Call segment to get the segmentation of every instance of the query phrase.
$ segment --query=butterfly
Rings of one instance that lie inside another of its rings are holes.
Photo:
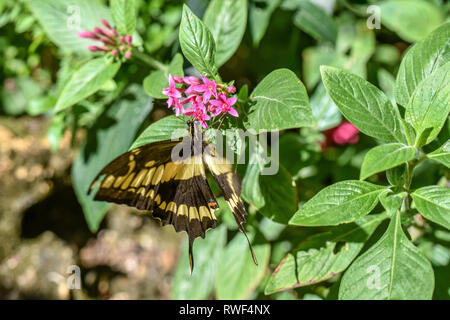
[[[247,214],[244,206],[240,198],[241,188],[241,181],[231,165],[214,147],[206,138],[203,133],[200,122],[188,120],[189,135],[181,138],[150,143],[131,150],[119,156],[102,169],[91,184],[88,193],[95,189],[98,181],[102,177],[95,195],[94,200],[105,201],[128,205],[138,209],[151,211],[153,217],[159,219],[163,226],[171,224],[177,232],[185,231],[189,239],[189,262],[191,274],[194,268],[193,249],[194,240],[199,237],[204,238],[207,230],[217,227],[217,219],[213,212],[220,207],[208,183],[205,168],[210,172],[215,180],[232,212],[240,230],[247,239],[254,264],[258,264],[248,237],[243,226]]]

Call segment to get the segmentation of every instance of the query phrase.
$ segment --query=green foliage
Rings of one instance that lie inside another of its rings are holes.
[[[95,189],[90,195],[86,195],[91,183],[101,169],[108,163],[127,150],[136,137],[136,134],[140,128],[144,119],[148,116],[152,108],[152,100],[144,95],[140,87],[135,87],[136,92],[130,92],[134,95],[134,100],[122,99],[112,105],[98,120],[90,130],[86,141],[72,167],[72,175],[73,185],[78,199],[83,208],[86,220],[90,229],[94,232],[97,230],[110,203],[94,201]]]
[[[270,245],[264,242],[260,243],[254,241],[254,252],[258,260],[258,266],[254,265],[248,246],[247,241],[243,234],[237,234],[229,243],[219,261],[218,268],[218,276],[216,280],[216,284],[217,298],[222,299],[231,299],[233,300],[250,298],[254,290],[264,276],[269,259],[270,251]]]
[[[438,8],[429,1],[423,0],[388,0],[382,1],[379,5],[381,10],[382,19],[381,20],[384,25],[398,34],[403,39],[410,42],[418,41],[422,39],[443,22],[442,15]],[[408,6],[408,10],[405,10],[405,6]]]
[[[283,259],[272,275],[265,289],[265,294],[271,294],[275,292],[292,288],[311,285],[328,279],[345,270],[361,250],[364,244],[375,230],[382,220],[386,219],[386,214],[379,214],[365,217],[355,221],[355,222],[332,228],[325,232],[316,234],[306,239],[296,248]]]
[[[129,34],[133,34],[136,26],[136,15],[135,0],[110,0],[111,13],[115,26],[120,34],[125,35]]]
[[[449,8],[438,1],[415,0],[351,1],[322,2],[306,0],[238,0],[186,1],[77,0],[65,1],[34,0],[18,3],[8,0],[0,14],[0,45],[2,80],[0,112],[11,116],[30,115],[49,119],[48,139],[53,150],[57,149],[63,134],[68,131],[83,140],[72,168],[72,183],[90,229],[97,231],[109,207],[107,203],[94,201],[86,194],[91,181],[107,163],[123,152],[149,143],[185,136],[187,118],[170,115],[162,90],[168,86],[168,75],[203,75],[223,86],[235,85],[239,118],[224,119],[222,129],[245,129],[253,134],[271,132],[279,135],[278,171],[271,176],[263,173],[267,166],[258,147],[250,151],[250,145],[228,133],[225,142],[235,153],[241,144],[249,162],[235,167],[242,178],[242,198],[249,214],[245,225],[260,265],[253,264],[246,239],[238,230],[232,214],[216,185],[210,183],[220,205],[217,228],[195,242],[195,266],[193,274],[189,274],[186,242],[181,248],[179,261],[171,287],[171,297],[175,299],[284,299],[413,299],[450,298],[448,293],[449,237],[450,97],[450,24],[448,20]],[[107,19],[122,35],[133,34],[132,57],[120,61],[111,54],[91,53],[86,47],[97,42],[77,37],[77,31],[102,27],[99,19]],[[359,129],[359,141],[338,143],[335,136],[344,118]],[[382,30],[367,29],[367,7],[374,3],[382,9]],[[67,6],[72,5],[80,10],[81,20]],[[276,144],[266,152],[277,155]],[[209,123],[210,127],[217,128],[219,123]]]
[[[378,202],[378,196],[385,188],[367,182],[350,180],[339,182],[323,189],[315,196],[301,207],[293,216],[289,222],[291,225],[310,226],[335,225],[352,222],[366,215],[371,212]]]
[[[339,294],[339,299],[362,299],[366,300],[379,299],[393,299],[397,300],[412,299],[430,299],[432,295],[434,287],[434,279],[433,270],[430,263],[423,255],[418,248],[413,245],[402,230],[400,219],[400,214],[398,211],[391,220],[389,227],[383,237],[367,251],[355,260],[345,273],[342,279]]]
[[[184,5],[179,35],[180,45],[184,55],[198,71],[208,77],[216,78],[218,77],[218,73],[215,60],[216,50],[215,42],[213,36],[206,25],[198,18],[193,13],[186,5]]]
[[[88,62],[82,67],[74,73],[61,92],[55,107],[56,112],[63,110],[75,104],[96,92],[104,86],[106,82],[112,79],[120,68],[120,63],[104,58],[96,58]]]
[[[450,36],[450,23],[446,23],[432,32],[429,36],[415,44],[405,55],[401,62],[396,81],[395,97],[397,102],[405,107],[408,105],[410,99],[416,88],[422,81],[433,73],[439,68],[450,61],[450,46],[448,39]]]
[[[207,232],[205,239],[199,239],[194,242],[194,252],[202,252],[199,258],[195,259],[195,268],[191,276],[188,263],[188,240],[184,244],[180,249],[180,262],[177,267],[174,278],[174,283],[171,289],[171,295],[173,299],[183,299],[190,300],[205,299],[213,293],[216,277],[219,272],[220,264],[219,260],[223,253],[226,242],[226,234],[227,228],[224,226],[219,226],[217,229]]]
[[[205,13],[204,20],[205,24],[211,32],[215,41],[216,47],[216,58],[215,60],[217,67],[222,66],[235,52],[239,46],[245,31],[247,20],[247,0],[212,0]]]
[[[432,186],[428,186],[416,190],[411,196],[417,209],[424,217],[445,227],[450,230],[450,189],[447,187]]]
[[[59,1],[47,0],[33,0],[28,2],[33,13],[45,30],[48,37],[57,45],[62,49],[84,54],[90,53],[87,49],[89,44],[93,44],[92,41],[78,37],[76,31],[80,29],[85,30],[92,30],[95,26],[99,26],[101,19],[111,20],[111,14],[109,9],[102,4],[100,0],[63,0]]]
[[[292,71],[285,69],[280,69],[274,71],[265,77],[252,92],[249,98],[255,102],[251,107],[249,111],[247,128],[251,128],[257,132],[266,131],[276,131],[284,129],[313,125],[313,120],[312,113],[307,94],[303,84],[298,79]]]
[[[334,21],[330,16],[325,13],[323,9],[312,3],[308,1],[301,1],[300,4],[300,9],[294,17],[293,23],[305,32],[309,34],[313,37],[319,40],[324,40],[329,41],[334,43],[336,41],[337,33],[337,29],[336,25]]]
[[[162,94],[162,89],[169,87],[168,78],[168,74],[184,77],[183,64],[183,58],[180,54],[176,54],[168,66],[166,70],[157,70],[153,71],[144,79],[143,84],[144,89],[149,96],[160,99],[166,98],[166,96]]]
[[[363,163],[361,169],[361,174],[360,178],[364,180],[365,179],[376,173],[378,173],[397,166],[403,163],[406,163],[411,160],[416,156],[416,149],[413,147],[398,143],[391,143],[389,144],[384,144],[376,147],[370,150],[366,155]]]
[[[404,139],[402,135],[400,120],[398,112],[383,92],[365,80],[345,70],[331,67],[323,66],[321,70],[323,81],[327,91],[343,115],[361,131],[368,135],[386,142],[398,142],[403,143]]]

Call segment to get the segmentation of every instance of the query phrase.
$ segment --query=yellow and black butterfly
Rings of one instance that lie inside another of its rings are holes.
[[[172,224],[177,232],[186,231],[189,238],[189,260],[191,273],[194,265],[192,248],[194,240],[198,237],[204,238],[207,230],[215,228],[217,224],[217,220],[214,214],[214,210],[220,208],[208,183],[205,170],[206,165],[221,190],[226,201],[231,209],[239,228],[247,238],[254,263],[258,264],[243,226],[247,212],[240,198],[241,183],[231,164],[222,157],[208,140],[204,137],[200,123],[190,120],[188,124],[189,128],[189,135],[183,138],[152,143],[133,149],[121,155],[111,162],[99,173],[90,186],[89,193],[94,189],[97,180],[103,176],[94,200],[107,201],[132,206],[142,210],[147,210],[152,212],[153,217],[160,219],[163,225]]]

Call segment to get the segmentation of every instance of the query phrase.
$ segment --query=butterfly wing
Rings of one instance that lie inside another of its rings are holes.
[[[245,217],[247,213],[243,204],[240,198],[241,190],[241,182],[239,177],[235,172],[232,165],[223,157],[217,152],[211,143],[204,141],[204,146],[203,159],[208,169],[211,173],[220,189],[234,216],[240,230],[244,234],[247,239],[254,263],[257,265],[258,263],[243,225],[246,221]]]
[[[105,167],[91,184],[90,191],[93,190],[99,177],[105,175],[94,198],[96,200],[106,201],[129,205],[140,209],[152,211],[153,216],[161,221],[162,225],[172,224],[177,232],[186,231],[189,238],[189,260],[192,272],[193,266],[193,257],[192,248],[194,240],[198,237],[204,238],[207,230],[216,227],[217,221],[210,203],[217,203],[207,181],[202,158],[192,153],[173,161],[172,152],[176,146],[180,150],[193,150],[190,137],[186,137],[181,141],[165,141],[149,144],[132,150],[118,157]]]

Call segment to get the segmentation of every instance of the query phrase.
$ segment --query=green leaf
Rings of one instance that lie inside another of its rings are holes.
[[[293,186],[292,177],[284,167],[280,165],[278,172],[274,175],[267,175],[261,174],[260,164],[256,163],[251,163],[247,166],[247,170],[242,182],[242,198],[253,206],[261,213],[268,218],[276,222],[287,224],[290,218],[297,208],[297,196],[295,187]]]
[[[377,77],[380,89],[386,94],[393,104],[395,104],[395,79],[393,75],[391,73],[384,69],[380,68],[377,73]]]
[[[424,217],[449,229],[450,229],[450,188],[446,187],[432,186],[427,186],[417,190],[411,195],[414,201],[414,203],[417,209]]]
[[[255,102],[251,107],[249,111],[247,129],[251,128],[257,132],[268,131],[276,131],[291,128],[296,128],[304,126],[314,126],[314,121],[307,93],[305,88],[301,82],[293,72],[287,69],[279,69],[272,72],[263,79],[252,92],[250,99]]]
[[[183,59],[182,55],[178,53],[174,57],[168,67],[166,71],[161,70],[157,70],[152,72],[144,79],[143,84],[144,89],[149,96],[159,99],[167,99],[166,95],[162,94],[162,89],[169,87],[168,78],[169,74],[176,75],[182,77],[184,76],[183,67]]]
[[[95,26],[99,26],[101,19],[110,20],[111,15],[107,7],[97,0],[62,0],[58,1],[50,0],[33,0],[26,3],[30,6],[32,12],[41,24],[50,40],[62,49],[68,50],[79,53],[86,54],[90,53],[88,46],[96,42],[90,40],[81,38],[76,34],[80,30],[92,30]]]
[[[93,180],[103,167],[122,153],[126,152],[135,138],[137,132],[152,109],[152,101],[139,87],[135,87],[134,100],[121,100],[110,106],[104,114],[100,116],[95,124],[88,133],[87,141],[82,147],[79,154],[72,167],[72,182],[77,197],[82,207],[89,227],[93,233],[97,230],[104,216],[109,205],[108,203],[93,200],[95,192],[87,195],[88,189]]]
[[[314,117],[317,122],[317,127],[320,131],[324,131],[328,129],[333,128],[340,124],[342,121],[342,116],[339,110],[326,91],[324,86],[320,83],[311,97],[311,106]]]
[[[331,16],[326,13],[323,9],[316,5],[308,1],[304,1],[300,3],[300,10],[295,14],[293,22],[296,26],[314,38],[318,40],[325,40],[334,43],[336,42],[337,32],[337,27],[334,21]]]
[[[135,0],[110,0],[110,4],[111,12],[112,17],[119,34],[124,35],[132,35],[135,29],[136,25],[136,9]]]
[[[270,245],[264,241],[264,243],[252,243],[254,251],[258,261],[258,266],[255,265],[252,259],[248,244],[243,234],[238,233],[230,242],[225,249],[218,266],[216,281],[216,294],[218,299],[229,299],[233,300],[240,299],[248,299],[260,282],[266,271],[270,255]]]
[[[360,251],[367,240],[375,230],[380,223],[386,218],[386,214],[380,214],[376,215],[370,215],[357,220],[355,222],[332,228],[328,231],[314,235],[301,242],[299,246],[285,257],[274,271],[265,288],[265,294],[271,294],[275,292],[303,286],[308,286],[326,280],[343,271],[347,268]]]
[[[97,91],[106,83],[114,77],[120,67],[120,62],[113,62],[103,57],[100,57],[89,61],[73,74],[71,78],[63,88],[55,107],[55,113],[73,105],[91,95]]]
[[[402,185],[403,187],[406,182],[407,177],[406,171],[407,169],[405,164],[392,168],[387,170],[386,175],[386,176],[388,180],[391,185],[401,187]]]
[[[186,121],[173,115],[169,115],[153,123],[144,130],[134,142],[130,148],[130,150],[141,146],[147,144],[159,141],[168,140],[179,138],[187,135],[188,134]]]
[[[196,239],[193,250],[194,254],[194,269],[191,276],[188,260],[188,241],[185,241],[183,246],[180,248],[181,252],[179,260],[172,283],[171,290],[171,295],[172,299],[183,300],[198,300],[208,298],[212,293],[214,289],[216,275],[220,256],[222,256],[226,241],[227,228],[223,225],[206,233],[205,239]]]
[[[386,144],[375,147],[368,152],[365,157],[361,168],[360,179],[363,180],[376,173],[378,173],[397,166],[403,163],[405,163],[413,159],[416,155],[416,148],[399,143],[389,143],[391,144]]]
[[[381,186],[375,185],[367,182],[354,180],[349,180],[336,183],[323,189],[301,207],[294,215],[289,222],[290,225],[309,226],[316,226],[335,225],[352,222],[370,213],[378,202],[378,196],[386,188]]]
[[[416,132],[416,145],[419,146],[430,143],[439,133],[448,117],[450,110],[450,62],[437,70],[417,87],[412,96],[406,108],[405,118],[414,128]]]
[[[448,40],[450,37],[450,22],[436,29],[426,38],[416,44],[407,52],[402,61],[397,75],[395,93],[397,103],[406,107],[417,86],[425,79],[446,63],[450,61],[450,43]]]
[[[431,299],[434,287],[434,276],[432,267],[430,263],[423,255],[408,239],[402,230],[400,214],[397,212],[393,218],[386,232],[380,240],[367,251],[355,260],[350,267],[345,273],[342,279],[339,291],[339,299],[362,299],[366,300],[381,299],[406,299],[410,300],[421,299]]]
[[[387,0],[378,4],[381,10],[381,22],[389,29],[395,32],[403,39],[409,42],[415,42],[422,39],[443,22],[443,17],[439,9],[428,1],[418,0]]]
[[[428,154],[427,157],[443,164],[448,168],[450,168],[450,138],[449,140],[436,150]]]
[[[320,65],[327,65],[337,67],[342,67],[348,63],[347,57],[337,52],[332,48],[328,46],[317,46],[313,47],[309,47],[303,50],[302,54],[303,62],[303,80],[307,89],[312,91],[320,80]]]
[[[397,109],[388,99],[383,92],[365,80],[345,70],[326,66],[321,66],[322,79],[327,91],[343,115],[361,131],[368,135],[386,142],[399,142],[403,143],[404,138],[402,134],[400,118]]]
[[[187,60],[202,74],[209,78],[218,78],[218,72],[215,63],[215,56],[216,52],[214,39],[211,33],[202,21],[194,15],[187,5],[183,5],[182,17],[180,26],[179,37],[180,45],[183,53]]]
[[[247,0],[213,0],[208,7],[203,18],[204,22],[211,32],[214,38],[216,46],[216,66],[220,67],[232,56],[239,46],[243,37],[246,28],[247,18]]]
[[[269,24],[270,18],[272,14],[275,10],[280,4],[282,0],[262,0],[258,1],[250,1],[249,6],[249,26],[253,44],[254,46],[258,46],[266,31]]]
[[[390,189],[386,189],[379,195],[379,199],[381,203],[386,210],[386,212],[388,216],[392,216],[394,214],[400,209],[405,197],[409,195],[405,192],[394,194]]]

